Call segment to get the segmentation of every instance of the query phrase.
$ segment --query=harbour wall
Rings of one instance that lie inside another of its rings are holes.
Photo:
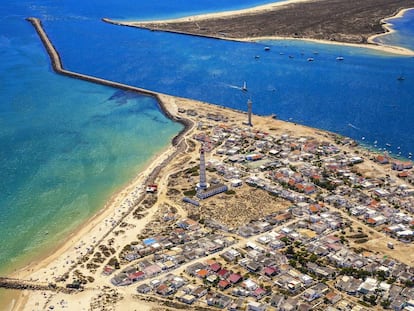
[[[104,79],[67,70],[63,68],[63,66],[60,55],[52,43],[44,29],[41,22],[38,18],[30,17],[25,19],[30,22],[34,27],[42,42],[50,58],[53,70],[57,73],[73,78],[82,80],[107,86],[137,93],[141,95],[155,97],[161,110],[165,116],[174,121],[181,123],[184,127],[172,140],[172,144],[175,146],[180,143],[185,133],[193,126],[193,122],[187,119],[178,117],[172,114],[166,107],[163,101],[160,97],[162,94],[160,93],[132,86]]]

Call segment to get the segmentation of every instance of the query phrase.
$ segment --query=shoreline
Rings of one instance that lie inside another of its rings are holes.
[[[400,56],[414,56],[414,50],[409,49],[399,46],[385,45],[375,42],[369,44],[357,43],[337,42],[333,41],[316,39],[306,38],[282,37],[278,37],[274,36],[274,37],[247,38],[239,41],[245,42],[243,41],[250,42],[255,42],[265,40],[270,40],[303,41],[310,42],[320,44],[342,46],[356,48],[372,50],[389,54],[394,54]],[[382,34],[380,35],[385,35],[390,33]]]
[[[377,42],[375,42],[375,39],[382,37],[389,34],[395,33],[396,31],[393,27],[392,29],[393,24],[388,22],[391,20],[399,18],[403,18],[405,13],[411,10],[414,10],[414,7],[412,8],[403,9],[393,16],[384,18],[380,21],[383,23],[382,26],[385,30],[385,32],[383,33],[374,35],[368,38],[368,42],[374,44],[378,45],[382,45],[381,43]],[[386,46],[388,45],[384,45],[382,46]]]
[[[184,23],[193,22],[198,26],[197,22],[206,21],[217,19],[222,19],[228,17],[243,17],[258,13],[264,13],[283,6],[300,3],[312,3],[312,0],[288,0],[279,2],[267,4],[245,9],[203,14],[171,19],[147,21],[127,21],[113,20],[109,18],[102,18],[102,21],[108,23],[120,26],[125,26],[146,29],[152,31],[159,31],[216,39],[240,42],[256,42],[262,40],[288,40],[313,42],[323,44],[342,45],[357,48],[365,48],[387,53],[405,56],[414,56],[414,50],[399,46],[382,44],[374,41],[377,38],[386,35],[395,31],[390,26],[387,20],[403,17],[405,12],[414,8],[408,8],[402,9],[395,15],[387,17],[381,19],[381,25],[384,31],[383,33],[371,35],[367,39],[367,43],[355,43],[340,41],[332,41],[324,39],[317,39],[302,37],[280,36],[264,36],[239,38],[213,35],[170,29],[166,29],[162,27],[157,28],[157,26],[164,26],[175,23]]]
[[[49,250],[44,254],[40,254],[24,266],[8,273],[7,277],[23,280],[33,281],[35,285],[36,280],[32,280],[33,273],[40,271],[62,259],[63,255],[73,252],[73,247],[83,239],[91,238],[92,233],[109,217],[116,215],[122,202],[129,200],[133,195],[135,203],[130,207],[128,211],[121,211],[116,222],[117,226],[127,216],[131,213],[135,206],[139,204],[145,197],[145,193],[142,185],[154,182],[160,171],[174,156],[182,148],[184,135],[193,127],[193,123],[189,119],[177,118],[171,107],[166,106],[171,105],[167,100],[170,96],[102,79],[80,74],[63,69],[62,63],[59,55],[43,28],[39,19],[35,18],[26,18],[33,25],[41,40],[49,56],[53,69],[56,73],[98,84],[135,92],[146,96],[150,96],[155,98],[162,113],[168,118],[183,125],[183,129],[174,136],[171,140],[171,144],[150,158],[143,166],[142,170],[130,181],[113,194],[103,207],[77,227],[67,238],[56,245],[51,246]],[[28,297],[20,293],[20,297],[16,299],[16,295],[12,295],[6,303],[11,310],[19,310],[24,305]],[[116,225],[114,225],[98,239],[94,238],[92,242],[83,242],[83,244],[91,244],[92,249],[96,246],[112,232]],[[138,194],[137,189],[142,189]],[[99,228],[100,233],[103,228]]]
[[[209,20],[207,19],[215,18],[232,17],[232,16],[249,14],[253,13],[257,13],[270,10],[275,8],[289,4],[312,2],[314,0],[286,0],[284,1],[280,1],[256,6],[249,8],[224,11],[219,12],[207,13],[200,14],[176,18],[161,20],[153,20],[143,21],[142,23],[149,23],[147,22],[156,23],[162,23],[196,21]],[[131,21],[129,23],[141,23],[141,22]]]
[[[176,117],[167,107],[166,98],[171,96],[114,82],[72,72],[64,70],[58,53],[42,28],[40,20],[36,18],[26,18],[35,28],[49,55],[53,68],[57,73],[99,84],[110,86],[136,92],[142,95],[152,96],[156,99],[160,109],[165,116],[170,119],[183,125],[183,129],[172,138],[171,144],[149,159],[147,163],[143,165],[142,171],[131,181],[114,193],[100,210],[82,224],[63,241],[61,245],[52,247],[48,255],[39,257],[46,257],[48,261],[42,259],[34,261],[16,271],[9,274],[11,276],[21,276],[22,271],[30,269],[40,269],[52,262],[70,247],[73,243],[73,241],[85,234],[85,235],[110,212],[110,208],[118,201],[123,199],[127,196],[130,189],[136,186],[137,182],[142,182],[142,176],[147,176],[146,180],[155,179],[153,165],[159,163],[163,156],[171,151],[172,148],[177,146],[181,143],[186,132],[190,130],[193,125],[190,120]]]
[[[258,43],[265,40],[286,41],[302,41],[328,45],[345,46],[354,48],[367,49],[400,56],[414,56],[414,50],[398,46],[388,45],[381,44],[372,40],[378,37],[383,36],[395,31],[395,30],[386,33],[373,36],[369,38],[370,43],[353,43],[307,38],[284,37],[278,36],[272,36],[237,38],[211,36],[171,30],[158,30],[143,26],[135,25],[135,23],[115,21],[107,18],[103,18],[102,21],[113,25],[137,28],[145,29],[151,31],[166,32],[210,39],[231,41],[235,42]],[[393,17],[388,19],[395,18]]]

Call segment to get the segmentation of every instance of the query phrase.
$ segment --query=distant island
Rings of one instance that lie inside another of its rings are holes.
[[[137,22],[121,22],[104,19],[104,21],[117,24],[145,28],[152,30],[166,31],[219,38],[236,40],[268,38],[290,38],[320,40],[353,44],[363,44],[372,43],[371,37],[390,31],[383,19],[394,16],[403,10],[413,7],[413,2],[409,0],[398,0],[394,1],[380,0],[351,1],[331,0],[294,0],[274,3],[244,10],[200,15],[172,20]]]

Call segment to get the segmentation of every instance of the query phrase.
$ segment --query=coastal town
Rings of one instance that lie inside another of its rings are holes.
[[[366,149],[350,138],[288,122],[279,121],[276,116],[263,117],[252,115],[252,101],[247,101],[247,113],[200,102],[165,95],[94,77],[65,70],[39,19],[29,18],[45,45],[55,71],[70,77],[155,97],[166,116],[182,124],[184,128],[172,141],[172,146],[160,154],[128,186],[113,197],[106,207],[47,258],[15,272],[10,278],[0,278],[1,287],[20,289],[21,294],[13,310],[220,310],[366,310],[371,309],[414,310],[414,259],[412,255],[414,235],[414,176],[411,159],[395,159],[390,153]]]
[[[138,184],[117,204],[118,208],[88,235],[92,240],[82,240],[59,260],[31,275],[31,281],[52,283],[53,287],[70,289],[71,295],[57,290],[28,297],[27,310],[122,310],[125,303],[130,310],[143,310],[142,305],[149,304],[148,310],[171,310],[178,309],[201,310],[366,310],[371,309],[414,310],[414,259],[412,255],[414,236],[414,177],[411,161],[394,159],[387,154],[371,152],[361,147],[354,140],[331,133],[277,120],[273,117],[261,117],[189,100],[164,98],[166,109],[177,118],[187,120],[190,125],[172,154],[155,179],[144,185]]]

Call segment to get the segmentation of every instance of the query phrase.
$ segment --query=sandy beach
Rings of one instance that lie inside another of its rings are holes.
[[[351,29],[352,17],[355,12],[349,14],[349,23],[341,26],[341,29],[335,29],[334,25],[330,25],[328,30],[320,26],[314,27],[322,16],[312,16],[312,14],[319,14],[315,8],[315,12],[306,17],[295,16],[292,12],[303,11],[302,5],[309,5],[309,8],[318,6],[320,1],[308,0],[289,0],[240,10],[197,15],[175,19],[150,21],[117,21],[109,19],[102,19],[106,22],[125,26],[146,28],[152,30],[167,31],[185,34],[197,35],[227,40],[238,41],[279,40],[303,40],[326,44],[343,45],[373,49],[385,53],[408,56],[414,55],[414,51],[402,47],[386,45],[374,41],[376,37],[384,35],[392,30],[385,22],[390,19],[402,16],[409,8],[397,10],[396,16],[392,11],[376,12],[372,18],[378,19],[378,25],[366,33],[367,24],[358,25]],[[289,24],[304,23],[304,33],[298,33],[294,26],[286,25]],[[283,15],[287,9],[295,17],[288,17],[280,20],[276,19]],[[263,21],[275,19],[274,24],[264,25]],[[380,18],[378,14],[387,14]],[[336,13],[332,12],[333,19]],[[335,32],[341,33],[339,37]],[[357,37],[360,30],[361,35]],[[328,18],[323,14],[324,19]]]
[[[308,2],[312,2],[314,0],[288,0],[256,6],[251,8],[237,10],[233,10],[221,12],[211,13],[202,14],[179,18],[163,20],[155,20],[150,23],[158,23],[181,22],[186,22],[190,21],[192,22],[196,22],[218,18],[223,18],[237,16],[242,16],[254,13],[260,13],[270,11],[281,6],[298,3]],[[147,22],[132,21],[131,24],[134,25],[146,24]]]
[[[101,240],[108,236],[124,217],[131,213],[134,206],[142,199],[145,192],[145,187],[148,178],[157,167],[161,166],[166,159],[176,151],[176,147],[171,146],[161,153],[157,155],[151,160],[143,171],[139,173],[137,177],[121,191],[113,195],[109,202],[93,217],[69,236],[65,242],[49,254],[43,259],[33,262],[29,265],[11,274],[10,278],[48,282],[52,281],[57,275],[62,275],[78,262],[79,258],[91,252]],[[13,301],[11,310],[22,310],[23,306],[29,298],[28,310],[36,309],[38,300],[34,297],[34,302],[30,304],[33,295],[22,294],[18,302]],[[138,231],[142,229],[146,223],[145,219],[136,223]],[[134,240],[134,233],[133,233],[124,238]],[[153,212],[150,212],[148,216],[150,218]],[[73,310],[80,310],[75,306]],[[174,111],[173,106],[170,111]]]
[[[47,306],[52,306],[56,310],[105,310],[101,306],[103,297],[108,297],[109,304],[106,310],[125,310],[125,305],[131,310],[155,310],[159,305],[155,302],[141,301],[136,295],[135,286],[115,287],[110,284],[110,278],[102,274],[102,266],[96,269],[92,269],[85,264],[92,255],[102,245],[106,243],[114,250],[114,255],[119,254],[126,245],[140,238],[152,223],[155,216],[159,217],[167,205],[176,207],[179,215],[184,218],[188,215],[181,207],[172,201],[167,193],[170,175],[175,172],[182,171],[183,158],[186,164],[192,159],[196,161],[198,155],[197,151],[188,149],[191,144],[185,143],[186,147],[177,154],[178,146],[171,146],[162,153],[156,156],[142,172],[124,189],[115,195],[102,210],[70,237],[53,254],[13,274],[12,277],[44,283],[55,282],[62,284],[61,280],[64,275],[69,276],[63,283],[70,281],[75,275],[88,275],[94,279],[85,285],[83,291],[68,295],[58,291],[22,291],[19,298],[13,302],[9,310],[42,310]],[[243,125],[247,115],[241,112],[196,101],[164,95],[159,95],[164,107],[172,116],[179,117],[178,109],[197,110],[201,116],[213,113],[227,116],[227,126],[235,127]],[[271,117],[264,117],[253,115],[253,122],[256,130],[269,131],[302,137],[310,137],[323,141],[333,141],[335,136],[331,133],[288,122],[277,120]],[[155,169],[158,173],[154,180],[159,188],[156,201],[152,200],[153,196],[145,193],[145,187],[147,178]],[[386,175],[387,171],[381,166],[372,162],[368,162],[361,168],[378,176]],[[397,250],[403,260],[409,262],[409,256],[405,258],[410,246],[396,243],[396,250],[390,252],[390,257]],[[184,143],[196,133],[200,131],[193,127],[182,137]],[[379,233],[377,237],[381,245],[387,243]],[[387,248],[378,244],[377,249],[387,252]],[[132,211],[139,209],[139,215]],[[366,151],[362,151],[365,156],[369,156]],[[348,150],[353,153],[353,148]]]
[[[414,8],[409,8],[411,9],[404,9],[400,11],[394,16],[382,19],[381,22],[382,22],[382,26],[386,31],[385,33],[374,35],[368,38],[368,42],[374,44],[380,45],[381,44],[375,41],[376,39],[391,33],[394,33],[395,31],[392,27],[392,23],[390,23],[393,19],[400,18],[402,18],[406,12],[407,12],[414,9]],[[409,49],[408,52],[410,51]]]
[[[256,42],[266,40],[293,40],[313,42],[315,43],[332,45],[341,46],[346,46],[354,48],[360,48],[369,49],[383,53],[388,54],[392,54],[402,56],[414,56],[414,51],[409,49],[397,46],[385,45],[379,43],[374,41],[375,37],[386,35],[387,34],[376,35],[368,40],[373,41],[368,44],[356,43],[336,42],[326,40],[314,39],[306,39],[278,37],[274,36],[275,37],[269,37],[249,38],[241,39],[240,41],[252,42]]]

